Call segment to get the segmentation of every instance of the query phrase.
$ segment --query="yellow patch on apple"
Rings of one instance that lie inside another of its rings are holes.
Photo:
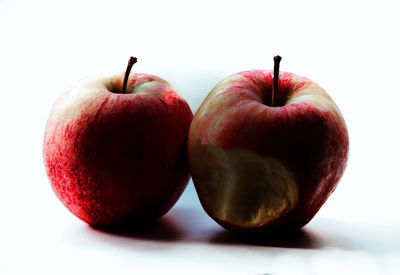
[[[223,150],[219,146],[198,143],[193,146],[190,161],[191,170],[197,181],[196,187],[203,206],[208,213],[222,221],[228,221],[234,225],[249,228],[254,228],[269,223],[288,212],[296,205],[298,198],[298,186],[293,175],[281,162],[274,158],[261,156],[251,151],[240,149]]]

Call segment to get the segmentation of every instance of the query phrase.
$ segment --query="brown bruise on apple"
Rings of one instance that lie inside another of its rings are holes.
[[[192,145],[190,159],[190,165],[193,177],[196,178],[196,188],[204,208],[211,216],[222,222],[227,221],[231,225],[243,228],[257,228],[269,223],[284,215],[294,208],[297,203],[299,190],[293,174],[277,159],[270,157],[263,157],[255,153],[246,150],[236,149],[224,150],[217,146],[197,143]]]

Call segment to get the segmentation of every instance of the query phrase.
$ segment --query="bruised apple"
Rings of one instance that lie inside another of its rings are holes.
[[[337,186],[346,166],[349,145],[347,129],[343,118],[338,108],[328,94],[314,82],[304,77],[285,72],[279,73],[280,56],[275,56],[275,71],[258,70],[246,71],[231,75],[217,84],[204,101],[194,116],[189,132],[188,147],[189,163],[194,184],[203,208],[216,221],[225,228],[241,232],[260,232],[270,230],[289,230],[301,228],[311,220]]]
[[[120,74],[109,76],[86,79],[80,82],[59,97],[51,112],[45,129],[43,153],[45,168],[53,190],[62,203],[76,216],[91,225],[106,226],[153,220],[165,214],[175,203],[187,185],[189,178],[189,171],[187,159],[187,134],[193,115],[186,101],[176,93],[168,82],[154,75],[139,73],[129,75],[132,66],[137,60],[131,57],[125,76]]]

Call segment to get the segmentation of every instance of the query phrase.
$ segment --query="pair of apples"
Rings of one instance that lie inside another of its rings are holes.
[[[106,226],[147,222],[162,216],[173,206],[184,190],[191,174],[198,196],[205,211],[217,222],[225,228],[240,232],[260,233],[270,230],[288,230],[301,228],[311,220],[336,187],[346,166],[349,145],[347,129],[340,111],[328,94],[317,84],[306,78],[285,72],[279,73],[280,56],[276,56],[274,71],[258,70],[246,71],[231,75],[217,84],[204,101],[194,116],[187,102],[177,94],[168,82],[156,76],[142,73],[129,74],[137,58],[130,58],[124,78],[120,74],[108,77],[85,79],[59,97],[50,114],[45,130],[43,154],[46,171],[54,191],[62,203],[76,216],[91,225]]]

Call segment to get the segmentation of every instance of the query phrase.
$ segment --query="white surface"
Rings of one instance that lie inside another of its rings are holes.
[[[246,274],[398,274],[400,270],[399,161],[400,149],[399,66],[400,62],[399,19],[396,1],[251,1],[68,1],[61,4],[57,1],[22,1],[0,0],[0,76],[1,84],[0,117],[1,132],[0,139],[0,212],[1,216],[0,239],[0,274],[44,274],[48,272],[63,274],[173,273]],[[124,71],[129,55],[137,56],[139,61],[133,70],[156,74],[170,81],[188,101],[194,112],[214,85],[225,76],[243,70],[258,68],[272,68],[272,57],[277,54],[283,57],[281,69],[309,77],[325,88],[339,106],[346,120],[350,135],[350,158],[346,172],[337,190],[302,234],[288,240],[272,241],[258,245],[246,242],[219,227],[202,211],[191,182],[178,204],[167,215],[148,231],[132,233],[108,233],[92,229],[72,216],[57,200],[51,190],[43,168],[41,150],[44,126],[49,112],[58,95],[79,79],[102,72]]]

